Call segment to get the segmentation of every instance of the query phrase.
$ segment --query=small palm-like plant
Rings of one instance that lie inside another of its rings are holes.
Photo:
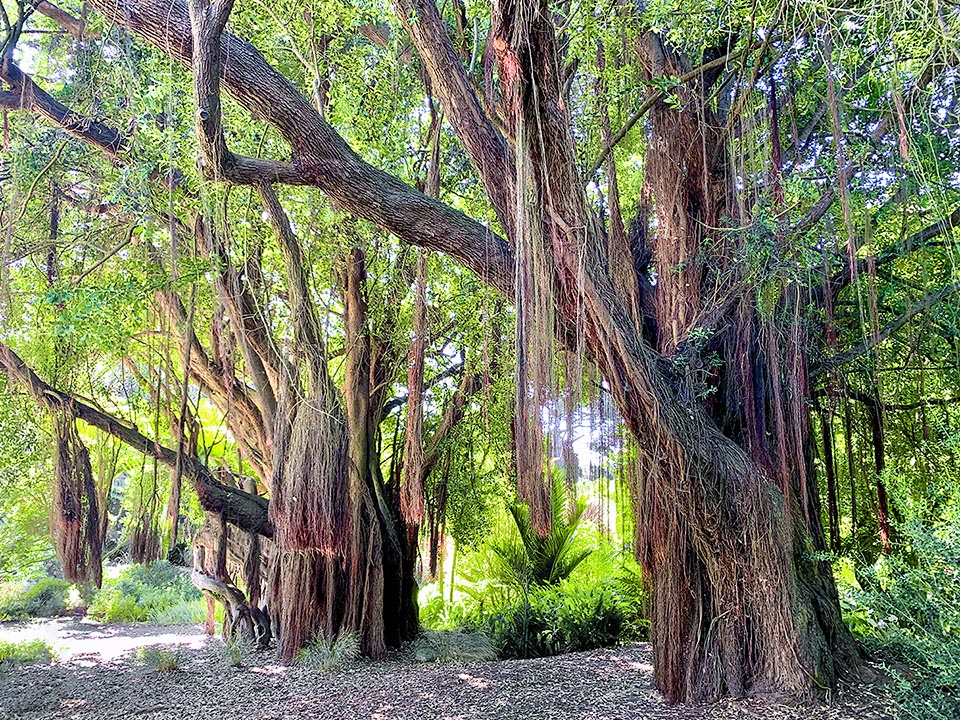
[[[517,531],[516,535],[509,540],[493,544],[491,548],[498,562],[501,578],[506,584],[522,588],[556,585],[565,580],[590,553],[590,549],[578,549],[575,544],[576,536],[586,508],[586,502],[582,497],[569,505],[562,472],[555,471],[552,478],[551,499],[551,519],[550,530],[546,537],[541,537],[532,526],[529,509],[525,504],[517,502],[511,504],[508,509]]]

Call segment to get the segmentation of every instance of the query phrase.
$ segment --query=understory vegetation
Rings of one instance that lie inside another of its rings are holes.
[[[0,641],[0,671],[16,666],[51,663],[56,655],[47,643],[39,640],[18,642],[10,642]]]
[[[87,611],[91,618],[104,622],[150,622],[161,624],[195,623],[203,621],[207,610],[199,590],[192,584],[188,571],[164,561],[155,561],[148,564],[137,564],[124,567],[113,577],[107,576],[101,588],[95,592]]]
[[[890,678],[903,716],[918,720],[939,717],[960,717],[960,522],[954,520],[929,526],[914,519],[898,526],[898,553],[858,564],[846,558],[839,562],[839,587],[847,621],[855,635],[886,670]]]

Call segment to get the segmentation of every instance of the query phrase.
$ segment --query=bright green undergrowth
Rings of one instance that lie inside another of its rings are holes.
[[[478,549],[463,553],[452,591],[439,580],[426,585],[420,592],[420,620],[428,630],[461,633],[444,642],[453,648],[435,647],[441,640],[429,634],[415,645],[415,654],[423,659],[443,661],[467,638],[482,635],[479,656],[486,647],[502,658],[528,658],[605,647],[646,637],[648,623],[644,615],[646,598],[636,563],[629,554],[616,548],[585,521],[586,504],[582,499],[570,504],[561,478],[555,478],[552,497],[550,532],[543,538],[533,530],[528,509],[520,504],[511,504],[502,523]]]
[[[202,621],[206,613],[200,592],[191,582],[188,573],[165,561],[156,561],[146,565],[133,565],[123,568],[115,578],[105,578],[102,588],[95,594],[87,613],[94,619],[105,622],[152,622],[160,624],[192,623]]]
[[[894,553],[867,564],[844,560],[838,564],[838,584],[847,622],[854,634],[875,657],[886,665],[901,717],[913,719],[960,717],[960,520],[953,517],[932,526],[915,521],[903,523],[898,529],[899,540]]]
[[[23,665],[44,664],[52,662],[55,656],[54,652],[48,644],[39,640],[34,640],[16,643],[0,641],[0,669]]]
[[[61,579],[48,577],[33,581],[10,582],[0,585],[0,620],[14,620],[35,617],[52,617],[62,613],[67,606],[70,584]]]

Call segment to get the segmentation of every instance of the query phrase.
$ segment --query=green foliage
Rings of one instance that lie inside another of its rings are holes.
[[[66,580],[48,577],[32,582],[8,583],[0,586],[0,619],[7,620],[34,617],[51,617],[61,614],[66,609],[68,592],[70,585]]]
[[[317,636],[313,642],[299,651],[297,655],[297,662],[309,668],[322,672],[338,670],[359,657],[359,637],[354,633],[342,633],[332,640]]]
[[[502,658],[524,658],[546,656],[611,646],[623,641],[636,640],[645,636],[646,623],[640,616],[642,598],[631,595],[629,589],[612,581],[587,584],[577,581],[569,581],[557,586],[540,588],[487,614],[478,615],[473,626],[487,635]]]
[[[553,530],[565,540],[551,543],[540,539],[521,523],[529,516],[521,512],[509,514],[510,527],[494,533],[486,546],[467,554],[460,562],[461,574],[450,600],[438,582],[425,585],[420,594],[421,623],[434,630],[463,631],[482,634],[501,658],[536,657],[609,646],[646,637],[648,622],[644,616],[646,597],[634,559],[615,550],[600,534],[585,532],[582,501],[567,515],[561,486],[555,494],[555,511],[561,516]],[[530,562],[530,557],[544,557],[543,546],[565,548],[557,562]],[[573,562],[577,561],[564,577],[548,583],[535,578],[551,578],[551,570]],[[438,651],[420,642],[415,649],[431,659]],[[570,520],[580,531],[575,543],[571,539]],[[509,554],[503,550],[510,543],[504,536],[512,537],[513,549]],[[528,553],[524,535],[535,552]]]
[[[901,543],[897,553],[857,567],[848,561],[842,563],[837,574],[841,598],[848,624],[857,637],[888,666],[903,717],[917,719],[960,716],[960,521],[955,518],[932,527],[913,521],[900,527]]]
[[[183,600],[167,607],[153,611],[149,618],[150,622],[161,625],[193,624],[203,622],[206,616],[206,604],[201,598],[192,600]]]
[[[88,610],[89,615],[97,620],[108,622],[143,622],[150,621],[168,624],[184,617],[186,622],[195,622],[198,617],[202,619],[204,612],[200,604],[201,594],[192,584],[188,575],[166,561],[157,561],[146,565],[132,565],[122,569],[116,579],[105,579],[102,589],[97,592]]]
[[[17,643],[0,641],[0,669],[9,668],[14,666],[38,664],[47,664],[53,661],[55,654],[48,644],[39,640],[33,640]]]
[[[150,666],[160,672],[173,672],[180,669],[181,659],[181,652],[178,647],[170,648],[153,646],[140,648],[136,653],[135,657],[138,661]]]
[[[489,661],[497,658],[497,653],[486,634],[479,632],[449,631],[435,631],[427,630],[413,644],[414,657],[420,662],[433,662],[443,664],[460,664]]]
[[[7,390],[5,378],[0,378],[0,479],[0,579],[28,579],[42,577],[48,573],[44,565],[52,560],[54,555],[49,533],[49,507],[50,448],[44,437],[44,416],[37,413],[29,399],[11,393]]]
[[[523,503],[512,503],[508,509],[517,534],[491,546],[497,562],[493,570],[505,584],[524,588],[534,585],[542,586],[555,585],[566,579],[589,554],[591,550],[577,547],[575,541],[586,506],[586,501],[579,497],[571,507],[567,508],[567,495],[562,476],[557,472],[553,479],[551,497],[551,527],[546,537],[541,537],[531,525],[529,509]]]

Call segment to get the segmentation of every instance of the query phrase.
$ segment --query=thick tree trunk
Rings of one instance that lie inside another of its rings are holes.
[[[657,684],[670,701],[703,701],[725,696],[778,691],[809,698],[816,688],[831,687],[842,670],[857,667],[857,651],[842,620],[829,568],[810,559],[822,542],[804,510],[808,503],[803,438],[793,433],[783,457],[788,472],[771,475],[766,453],[750,454],[734,440],[768,432],[762,424],[775,366],[748,374],[764,381],[756,387],[758,415],[746,425],[739,397],[714,407],[699,400],[695,377],[676,377],[671,364],[641,341],[642,335],[607,269],[625,258],[606,257],[604,236],[586,207],[580,189],[561,84],[557,78],[552,23],[544,3],[500,4],[495,10],[501,65],[516,69],[513,114],[537,140],[517,150],[531,153],[539,188],[549,188],[541,221],[555,260],[558,310],[569,321],[581,312],[584,342],[608,383],[626,422],[639,443],[644,465],[637,498],[638,553],[651,591],[651,627]],[[717,143],[700,135],[704,108],[679,117],[663,106],[653,116],[651,188],[657,212],[661,271],[656,289],[661,351],[680,346],[703,310],[701,285],[712,277],[699,258],[705,247],[704,228],[716,227],[722,196],[715,174],[715,160],[702,155],[704,148],[716,149]],[[783,372],[790,372],[792,393],[805,391],[805,368],[796,366],[800,352],[789,351]],[[651,58],[669,72],[672,61],[658,41],[650,47]],[[749,330],[748,338],[760,338],[754,322],[730,332]],[[794,396],[785,395],[784,408],[803,407]],[[806,430],[806,417],[790,418]],[[738,358],[727,359],[730,373]],[[684,107],[698,99],[692,92]],[[719,427],[732,428],[728,438]]]

